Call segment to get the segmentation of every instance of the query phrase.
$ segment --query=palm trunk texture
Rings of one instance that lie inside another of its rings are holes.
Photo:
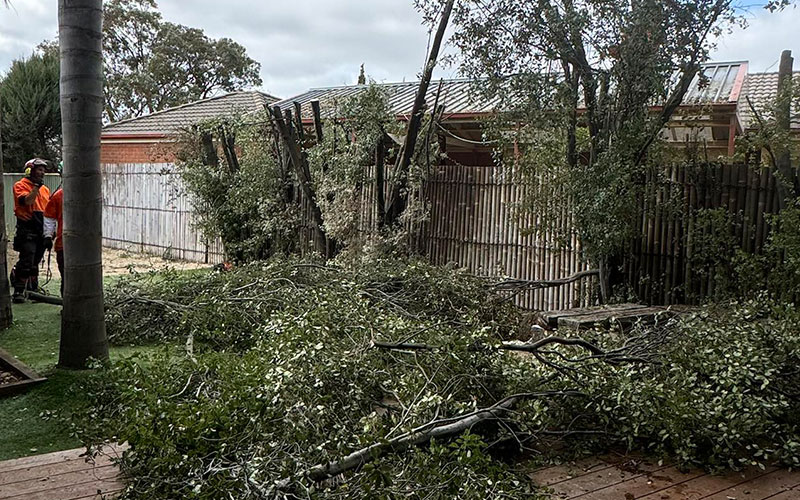
[[[63,139],[64,239],[65,271],[59,366],[66,368],[85,368],[90,358],[108,359],[108,346],[104,320],[102,266],[102,197],[100,159],[101,114],[103,107],[102,76],[102,0],[59,0],[59,33],[61,61],[60,94]]]
[[[0,217],[0,330],[10,327],[13,319],[11,301],[7,255],[8,242],[7,229],[5,222],[5,217]],[[0,132],[0,193],[4,193],[4,170],[2,154],[2,136]],[[4,196],[0,196],[0,214],[5,214],[5,205]],[[2,122],[1,109],[0,111],[0,124]],[[2,96],[0,96],[0,104],[2,101]]]

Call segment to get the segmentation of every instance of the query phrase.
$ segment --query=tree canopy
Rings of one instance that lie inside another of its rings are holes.
[[[208,97],[218,91],[234,91],[261,84],[259,63],[248,56],[244,47],[229,38],[211,39],[202,30],[164,21],[154,0],[109,0],[104,6],[105,100],[104,113],[107,119],[114,121],[156,111]]]
[[[25,162],[32,157],[37,156],[52,159],[60,158],[61,128],[61,119],[59,103],[59,61],[58,46],[51,44],[41,44],[30,57],[14,61],[10,69],[0,83],[0,99],[2,106],[3,149],[3,165],[7,171],[21,171]]]
[[[637,214],[631,207],[643,186],[647,168],[654,165],[659,135],[665,123],[672,117],[717,39],[733,26],[745,24],[740,6],[729,0],[679,0],[668,2],[649,0],[622,2],[615,0],[540,0],[525,2],[505,0],[468,0],[459,3],[454,14],[455,31],[451,40],[461,52],[461,72],[479,82],[479,92],[497,101],[504,112],[493,129],[507,151],[515,150],[513,161],[507,161],[531,188],[523,211],[537,216],[538,225],[530,230],[550,229],[542,221],[548,213],[556,217],[562,212],[553,197],[570,200],[575,216],[574,228],[588,257],[602,267],[624,247]],[[433,23],[442,0],[417,0],[417,5]],[[780,1],[768,4],[771,10],[782,8],[786,2]]]

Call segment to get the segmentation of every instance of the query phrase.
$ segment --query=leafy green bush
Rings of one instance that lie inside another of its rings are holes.
[[[800,464],[800,373],[800,310],[793,306],[774,308],[763,297],[758,300],[705,309],[653,329],[642,329],[634,334],[665,336],[668,341],[662,346],[661,364],[627,364],[618,366],[598,363],[586,364],[574,374],[587,396],[586,400],[566,400],[563,406],[531,404],[522,420],[542,428],[563,429],[568,422],[573,429],[591,431],[590,438],[576,440],[574,444],[590,448],[616,442],[633,449],[643,449],[687,464],[708,468],[736,468],[748,465],[765,465],[776,461],[793,466]],[[540,368],[520,361],[515,368],[506,367],[520,383],[513,393],[537,388],[525,382],[531,370],[538,376]],[[557,386],[576,383],[567,379]]]
[[[287,260],[245,266],[229,272],[134,276],[110,292],[109,330],[116,341],[143,341],[139,328],[156,332],[155,339],[181,341],[191,331],[198,347],[191,356],[181,358],[168,350],[156,358],[129,360],[100,373],[87,390],[95,403],[76,428],[84,438],[113,438],[133,445],[124,462],[133,478],[131,498],[219,498],[223,494],[243,498],[317,463],[327,461],[436,417],[454,415],[492,403],[495,395],[503,392],[497,366],[500,354],[488,354],[479,347],[500,341],[500,324],[510,324],[515,310],[484,292],[483,282],[459,272],[415,262],[374,261],[371,266],[352,271]],[[514,475],[480,454],[483,443],[467,436],[452,445],[432,443],[429,452],[396,457],[360,472],[344,487],[331,490],[371,494],[381,476],[386,491],[424,483],[441,497],[485,498],[488,491],[501,491]],[[442,347],[438,350],[410,355],[372,348],[371,340],[427,342]],[[438,486],[428,482],[437,464],[466,449],[457,475]],[[173,320],[163,301],[180,310]],[[386,463],[399,465],[385,473]]]
[[[109,331],[125,342],[140,341],[151,331],[154,339],[182,344],[191,333],[196,348],[184,357],[171,348],[154,357],[126,360],[99,372],[85,389],[92,404],[75,417],[75,431],[89,444],[108,438],[132,444],[122,461],[132,480],[128,498],[260,498],[279,495],[274,484],[287,478],[295,495],[313,498],[371,497],[393,498],[423,491],[431,498],[483,498],[527,493],[530,487],[514,467],[513,450],[534,448],[548,456],[555,438],[577,451],[620,446],[641,449],[712,468],[776,461],[795,465],[800,455],[798,387],[800,311],[791,306],[769,307],[765,300],[712,308],[624,335],[608,331],[587,332],[584,338],[607,350],[638,344],[629,357],[657,361],[611,363],[574,345],[549,346],[535,355],[499,351],[497,344],[515,334],[520,315],[480,280],[457,271],[413,261],[371,260],[353,269],[281,259],[224,272],[133,276],[110,295]],[[485,423],[456,438],[393,453],[329,481],[317,483],[304,478],[303,472],[438,418],[454,418],[491,405],[509,395],[559,391],[550,397],[523,397],[514,410],[503,415],[503,424]],[[435,348],[411,351],[375,349],[374,340],[426,344]],[[177,315],[157,301],[172,303]]]
[[[210,120],[199,124],[181,138],[178,162],[182,179],[192,197],[198,226],[208,240],[219,237],[223,243],[227,258],[237,262],[248,262],[295,251],[298,243],[297,232],[300,227],[300,207],[294,198],[286,166],[276,159],[268,141],[263,135],[263,124],[269,122],[265,112],[230,118]],[[227,140],[236,145],[227,149],[227,154],[220,158],[216,151],[217,144]]]

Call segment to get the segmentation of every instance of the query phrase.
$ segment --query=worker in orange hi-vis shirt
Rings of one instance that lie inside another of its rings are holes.
[[[63,228],[63,189],[59,187],[52,195],[46,206],[44,213],[44,233],[45,248],[54,248],[56,255],[56,259],[59,272],[61,276],[61,291],[63,296],[64,277]],[[57,173],[61,174],[63,164],[59,164]]]
[[[19,259],[11,273],[11,282],[14,289],[13,301],[17,303],[25,302],[24,290],[38,290],[38,267],[45,253],[45,243],[43,235],[44,211],[50,196],[50,191],[43,183],[47,164],[45,160],[37,158],[27,161],[26,166],[26,176],[13,185],[14,203],[14,211],[17,221],[16,233],[13,242],[14,250],[19,252]]]

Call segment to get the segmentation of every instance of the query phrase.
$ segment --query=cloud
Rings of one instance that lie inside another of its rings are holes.
[[[415,80],[421,70],[429,41],[428,27],[421,25],[421,15],[414,10],[412,0],[297,0],[286,2],[257,2],[253,0],[159,0],[159,6],[166,20],[203,29],[211,38],[229,37],[246,47],[248,54],[262,65],[263,90],[281,97],[289,97],[311,88],[355,83],[360,65],[364,62],[367,74],[377,81]],[[798,62],[795,66],[800,70],[800,39],[795,35],[800,22],[800,9],[794,8],[773,15],[757,7],[749,14],[750,28],[738,30],[722,38],[711,57],[716,60],[750,60],[750,71],[775,71],[781,49],[792,49]],[[29,55],[42,40],[55,38],[57,31],[57,10],[55,0],[13,0],[12,9],[0,9],[0,72],[7,71],[13,59]],[[454,67],[437,70],[437,76],[448,77],[458,76]]]
[[[258,2],[251,0],[159,0],[159,7],[165,20],[203,29],[212,38],[228,37],[245,46],[249,55],[262,64],[263,90],[282,97],[298,94],[312,87],[352,84],[356,82],[360,65],[364,63],[368,75],[378,81],[415,80],[423,65],[429,37],[427,27],[421,24],[421,15],[414,10],[412,0],[296,0],[288,2]],[[13,59],[28,56],[43,39],[56,37],[57,31],[57,16],[55,0],[12,0],[14,8],[6,10],[0,9],[0,72],[6,71]],[[455,70],[440,70],[441,76],[454,76]]]
[[[787,49],[791,50],[796,61],[794,66],[796,70],[800,70],[800,39],[797,35],[800,24],[800,9],[793,6],[781,12],[772,13],[757,7],[746,15],[748,26],[745,30],[737,29],[729,34],[724,35],[718,42],[717,48],[712,54],[712,60],[723,61],[748,60],[750,72],[770,72],[777,71],[780,57],[782,50]]]
[[[165,19],[202,28],[212,37],[231,37],[246,47],[250,55],[261,63],[264,90],[282,97],[298,94],[312,87],[352,84],[356,81],[360,65],[364,62],[367,74],[378,81],[415,80],[423,65],[428,41],[428,29],[421,24],[421,17],[413,8],[411,0],[353,0],[343,1],[319,0],[299,0],[279,4],[271,2],[269,7],[254,7],[253,2],[244,0],[229,0],[221,10],[217,0],[195,0],[190,11],[178,0],[162,0],[159,5]]]
[[[29,56],[41,41],[54,38],[58,32],[56,2],[48,0],[12,0],[10,8],[6,8],[0,5],[0,73],[5,73],[11,65],[12,60]]]

